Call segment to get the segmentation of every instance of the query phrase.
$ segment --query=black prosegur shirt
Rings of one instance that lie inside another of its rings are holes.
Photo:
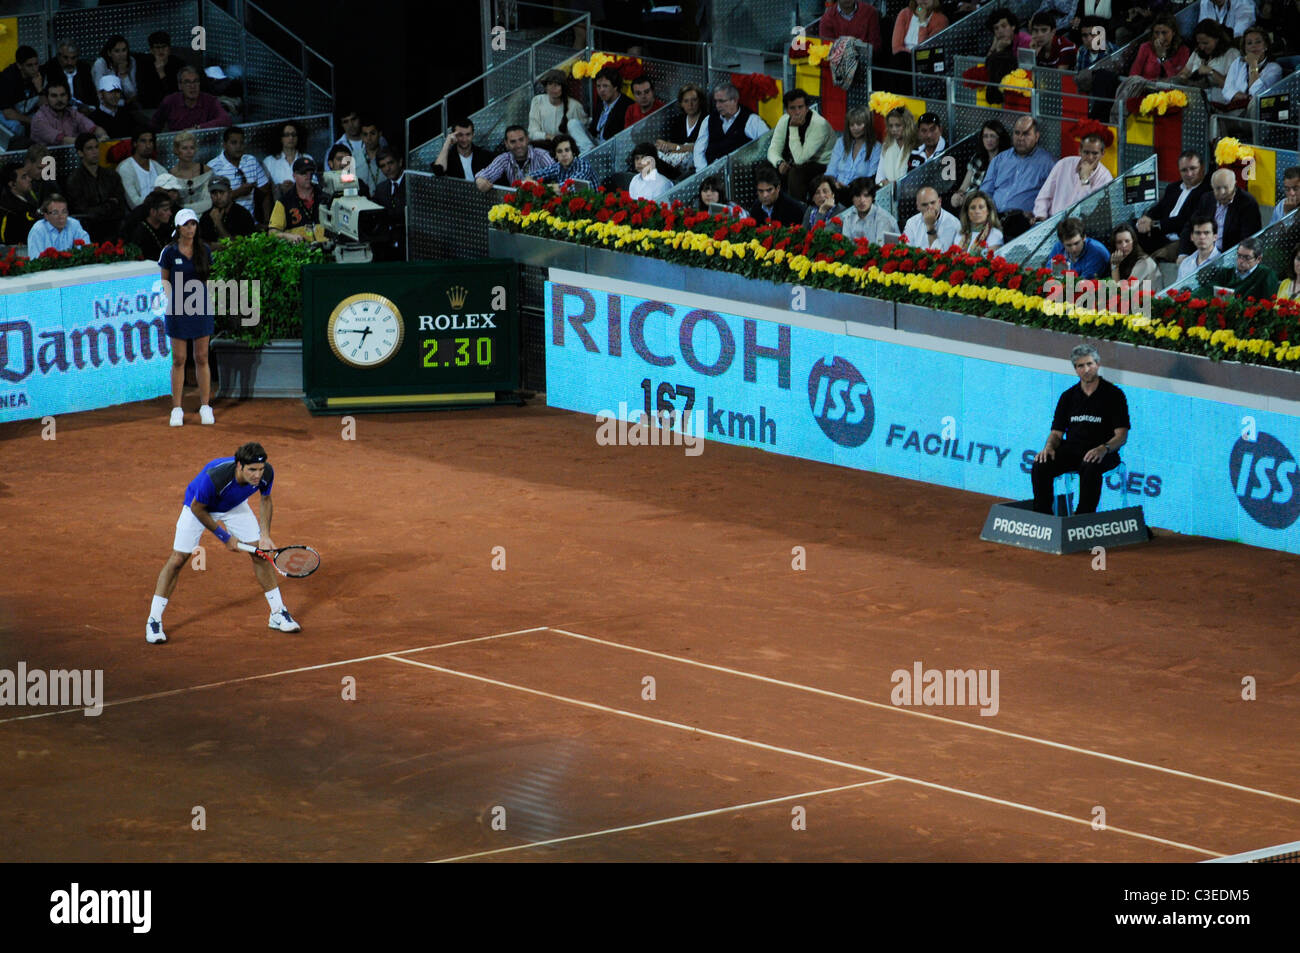
[[[1131,428],[1126,398],[1120,388],[1099,377],[1097,387],[1091,395],[1084,395],[1081,382],[1066,390],[1059,399],[1050,429],[1062,432],[1069,443],[1086,451],[1111,439],[1117,428]]]

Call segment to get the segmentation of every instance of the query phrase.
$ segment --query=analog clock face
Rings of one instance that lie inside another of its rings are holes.
[[[361,293],[344,298],[331,313],[327,329],[327,338],[334,353],[342,362],[354,367],[367,368],[379,366],[391,359],[401,347],[404,335],[404,323],[399,310],[391,301],[377,294]]]

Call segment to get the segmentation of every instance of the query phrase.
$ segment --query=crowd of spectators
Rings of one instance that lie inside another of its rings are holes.
[[[559,188],[573,182],[623,189],[633,198],[659,199],[681,180],[769,133],[766,150],[754,169],[757,202],[743,211],[728,201],[723,181],[711,176],[698,189],[698,207],[751,215],[756,221],[829,228],[878,241],[895,236],[926,248],[996,249],[1112,182],[1103,158],[1111,144],[1102,132],[1083,136],[1076,155],[1056,156],[1044,149],[1039,121],[1030,114],[986,123],[954,172],[915,193],[915,213],[895,219],[875,198],[922,165],[953,155],[939,114],[896,108],[880,121],[863,107],[851,108],[834,128],[804,90],[787,90],[781,117],[770,127],[728,81],[707,90],[693,83],[659,91],[648,72],[630,79],[608,66],[584,90],[562,69],[543,72],[527,109],[496,143],[477,141],[469,118],[453,120],[430,172],[475,183],[482,192],[532,181]],[[110,36],[92,61],[66,41],[45,65],[29,46],[0,75],[0,122],[15,141],[32,143],[27,162],[5,169],[0,199],[0,241],[63,244],[82,233],[95,240],[122,237],[149,251],[158,245],[179,210],[193,210],[208,243],[264,229],[289,241],[320,240],[320,210],[332,201],[296,121],[282,124],[276,154],[253,155],[233,115],[229,94],[173,53],[166,33],[151,34],[148,53],[132,53],[126,37]],[[1023,22],[1010,8],[977,3],[912,0],[886,17],[868,0],[829,2],[817,28],[823,38],[855,37],[872,46],[878,64],[909,70],[915,48],[956,20],[971,14],[988,27],[988,99],[999,101],[996,79],[1031,59],[1041,67],[1072,71],[1098,117],[1113,118],[1125,99],[1169,83],[1200,88],[1223,122],[1242,118],[1252,99],[1284,74],[1276,51],[1300,8],[1300,0],[1254,4],[1247,0],[1199,0],[1199,20],[1190,38],[1182,37],[1167,0],[1046,0]],[[1192,150],[1179,158],[1180,177],[1144,215],[1090,237],[1077,217],[1061,222],[1050,258],[1082,276],[1157,281],[1160,262],[1196,267],[1300,207],[1300,169],[1287,169],[1284,196],[1268,216],[1225,169],[1211,176],[1202,157]],[[353,168],[358,191],[385,206],[392,224],[402,222],[403,168],[374,121],[354,110],[338,116],[342,132],[325,158],[327,169]],[[626,167],[601,176],[584,155],[675,101],[672,117],[633,143]],[[38,174],[42,146],[73,145],[78,165],[60,182]],[[1122,76],[1096,66],[1121,44],[1141,37]],[[195,130],[222,128],[221,150],[202,156]],[[169,170],[157,162],[158,136],[170,134],[175,161]],[[129,147],[110,157],[104,144],[120,140]],[[402,252],[395,236],[387,251]]]

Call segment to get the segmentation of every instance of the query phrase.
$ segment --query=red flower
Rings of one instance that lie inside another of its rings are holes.
[[[967,277],[967,272],[961,269],[957,269],[952,272],[948,282],[955,285],[964,283]]]
[[[626,209],[621,209],[614,214],[611,218],[610,221],[615,224],[620,224],[627,219],[628,213]]]
[[[973,279],[977,282],[982,282],[989,278],[992,273],[990,269],[983,266],[975,268],[972,274]]]
[[[910,273],[915,270],[915,263],[910,260],[905,260],[898,265],[901,272]]]
[[[603,204],[605,208],[611,208],[618,200],[618,196],[614,193],[607,193]]]
[[[596,213],[596,220],[599,222],[608,222],[611,216],[611,212],[607,209],[602,209]]]
[[[893,261],[886,261],[881,270],[885,273],[892,273],[898,270],[898,263]]]
[[[940,261],[934,268],[932,275],[936,279],[940,277],[948,271],[948,265]]]
[[[1220,329],[1226,329],[1226,320],[1223,314],[1218,314],[1217,318]]]
[[[521,210],[521,214],[526,215],[530,214],[532,210],[533,206],[531,201],[525,203]]]
[[[726,226],[723,226],[715,231],[712,236],[714,240],[719,241],[725,240],[728,234],[728,230]]]
[[[766,236],[761,243],[762,247],[766,250],[770,250],[772,248],[773,240],[771,235]]]
[[[749,216],[745,216],[737,223],[741,226],[749,228],[755,227],[757,223],[755,219]],[[776,228],[775,224],[770,227]]]
[[[1197,325],[1204,328],[1208,316],[1203,313],[1198,316]]]

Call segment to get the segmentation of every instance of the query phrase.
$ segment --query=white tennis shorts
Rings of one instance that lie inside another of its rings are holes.
[[[237,540],[256,545],[260,538],[260,526],[248,503],[244,501],[231,510],[223,513],[213,512],[209,514],[226,528]],[[197,546],[206,528],[193,513],[189,507],[184,507],[177,521],[173,549],[187,554],[192,553]]]

